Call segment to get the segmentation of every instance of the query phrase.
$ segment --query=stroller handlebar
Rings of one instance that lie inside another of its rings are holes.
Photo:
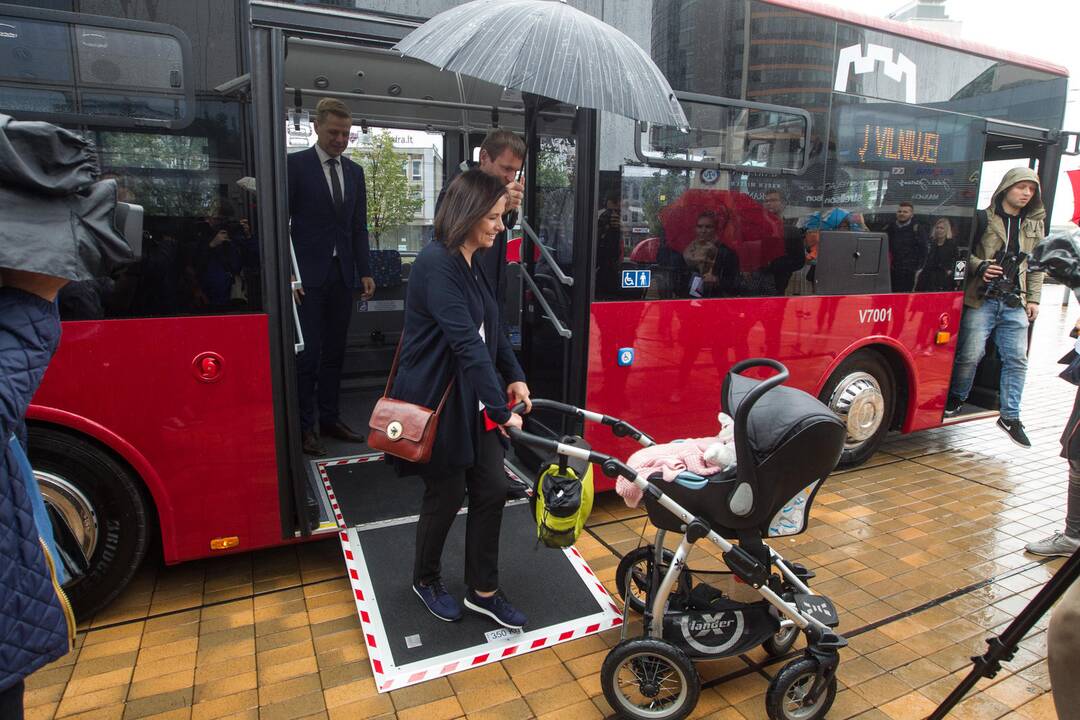
[[[637,473],[620,460],[604,453],[570,445],[515,428],[507,427],[506,431],[511,440],[541,450],[588,461],[600,466],[605,475],[612,477],[620,475],[632,481],[636,478]],[[543,399],[532,399],[532,408],[549,410],[590,422],[594,422],[608,426],[617,437],[630,437],[646,447],[656,444],[653,438],[623,420],[555,401]],[[524,408],[524,403],[518,403],[511,408],[511,412],[520,413]]]
[[[542,399],[532,399],[532,408],[550,410],[582,420],[605,425],[611,428],[614,435],[618,437],[630,437],[642,445],[647,447],[655,444],[655,440],[647,434],[624,421],[617,418],[552,400]],[[512,412],[521,413],[524,408],[524,403],[518,403],[511,408]]]

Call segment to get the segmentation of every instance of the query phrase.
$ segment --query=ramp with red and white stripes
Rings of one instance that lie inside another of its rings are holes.
[[[576,549],[556,550],[537,544],[535,523],[527,500],[510,501],[504,511],[500,547],[500,587],[513,604],[525,613],[529,620],[520,632],[503,628],[489,618],[466,610],[463,620],[451,624],[431,616],[411,589],[416,519],[419,502],[403,508],[401,517],[349,524],[350,511],[340,503],[333,484],[364,482],[366,463],[382,465],[380,453],[318,462],[317,466],[340,529],[339,536],[378,691],[385,692],[594,634],[621,625],[622,613]],[[448,537],[443,556],[443,583],[460,600],[466,592],[463,577],[465,520],[463,508]],[[357,501],[354,485],[344,492]]]

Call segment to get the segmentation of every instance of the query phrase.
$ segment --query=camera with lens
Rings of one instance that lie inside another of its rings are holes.
[[[999,299],[1009,308],[1023,307],[1023,299],[1020,294],[1017,280],[1021,266],[1028,256],[1022,251],[1012,253],[1002,252],[995,257],[994,262],[1002,268],[1002,274],[996,278],[987,282],[980,290],[980,295],[985,299]]]

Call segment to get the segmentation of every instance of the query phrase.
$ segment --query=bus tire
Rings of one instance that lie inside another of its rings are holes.
[[[895,406],[895,379],[888,363],[877,351],[867,349],[856,352],[842,362],[823,387],[819,399],[838,415],[847,427],[847,434],[838,467],[852,467],[860,465],[870,458],[876,451],[890,427]]]
[[[80,622],[87,621],[121,593],[137,572],[151,542],[152,519],[144,488],[129,468],[90,442],[63,431],[32,425],[29,429],[29,458],[46,502],[65,567],[69,569],[69,579],[64,588]]]

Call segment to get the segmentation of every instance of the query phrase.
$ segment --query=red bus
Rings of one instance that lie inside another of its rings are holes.
[[[1068,73],[1049,63],[800,0],[664,1],[605,18],[645,45],[680,97],[693,128],[687,135],[586,109],[530,101],[519,94],[397,57],[390,48],[424,20],[365,9],[382,3],[303,3],[262,0],[102,3],[86,0],[0,4],[0,112],[74,127],[96,140],[103,168],[147,214],[139,261],[112,276],[70,286],[61,299],[63,341],[28,414],[31,458],[61,537],[73,601],[84,616],[116,597],[156,541],[168,563],[270,546],[338,528],[315,468],[301,452],[295,376],[298,343],[289,283],[291,260],[284,173],[286,155],[320,96],[341,97],[353,110],[360,147],[370,127],[437,136],[435,185],[468,157],[492,124],[529,132],[524,226],[526,263],[513,264],[505,317],[534,394],[621,416],[663,440],[716,433],[720,378],[737,359],[768,355],[789,366],[793,384],[824,398],[849,424],[846,463],[865,461],[890,429],[909,432],[941,424],[962,307],[962,271],[985,162],[1008,161],[1037,168],[1051,208],[1061,155],[1076,137],[1061,133]],[[409,256],[427,236],[415,226],[391,249],[376,249],[379,289],[374,303],[356,302],[342,399],[347,420],[360,428],[383,386],[400,328]],[[947,221],[952,244],[940,285],[895,293],[882,228],[903,202],[911,203],[921,226]],[[991,358],[970,401],[979,412],[995,410],[997,386]],[[206,255],[206,240],[222,227],[235,234],[235,253],[226,265]],[[728,247],[701,267],[689,252],[701,231]],[[623,441],[586,436],[602,451],[626,455]],[[356,456],[356,446],[330,452]]]

